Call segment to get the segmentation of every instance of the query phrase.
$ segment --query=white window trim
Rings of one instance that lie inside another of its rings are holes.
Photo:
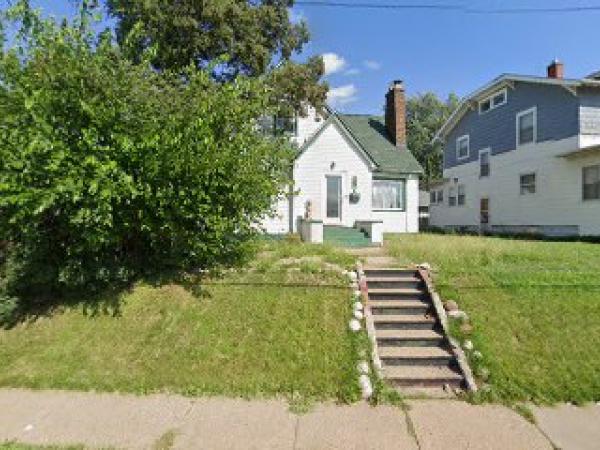
[[[485,114],[497,108],[506,104],[508,100],[508,88],[504,88],[497,91],[485,98],[478,102],[478,110],[480,115]],[[504,93],[504,101],[496,105],[493,104],[493,98],[502,93]],[[486,111],[482,111],[482,104],[489,100],[490,102],[490,108]]]
[[[457,138],[456,141],[456,157],[458,161],[468,159],[470,156],[470,135],[466,134],[468,135],[463,135]],[[466,156],[460,156],[459,150],[460,148],[459,143],[463,141],[464,140],[468,141],[467,142],[467,152]]]
[[[371,195],[373,195],[374,186],[376,182],[396,182],[404,185],[403,194],[403,199],[402,199],[404,207],[402,208],[379,208],[372,206],[372,211],[377,212],[393,211],[394,212],[406,212],[407,192],[407,184],[408,184],[406,179],[373,179],[371,189]]]
[[[492,156],[491,147],[487,147],[483,149],[480,149],[479,154],[478,163],[479,161],[479,178],[489,178],[491,175],[491,158]],[[486,153],[488,154],[488,158],[489,172],[487,176],[482,176],[481,173],[481,164],[482,154],[484,154]]]
[[[519,174],[519,194],[521,197],[526,196],[532,196],[537,194],[538,192],[538,181],[537,172],[533,171],[534,172],[524,172]],[[527,176],[529,175],[534,175],[534,192],[525,192],[525,193],[522,191],[523,185],[521,182],[523,176]]]
[[[518,148],[538,143],[537,142],[537,106],[522,111],[517,113],[515,122],[516,130],[516,148]],[[533,141],[528,143],[522,144],[519,141],[519,122],[521,117],[533,112]]]

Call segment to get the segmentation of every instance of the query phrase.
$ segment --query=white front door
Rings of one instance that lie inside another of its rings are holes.
[[[326,175],[326,186],[325,219],[324,223],[333,224],[337,224],[341,223],[342,215],[342,177],[339,175]]]

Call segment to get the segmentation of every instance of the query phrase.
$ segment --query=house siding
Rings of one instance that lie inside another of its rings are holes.
[[[521,147],[517,150],[493,155],[490,160],[491,173],[490,177],[480,178],[478,162],[473,162],[446,169],[443,174],[448,180],[458,179],[458,184],[464,184],[466,191],[466,204],[462,206],[448,207],[448,188],[454,181],[444,183],[444,204],[430,204],[430,224],[435,227],[479,229],[479,203],[481,198],[488,197],[490,202],[490,227],[493,232],[536,232],[552,235],[600,235],[600,200],[582,201],[582,167],[600,164],[600,152],[568,158],[556,157],[577,148],[582,136],[577,135],[570,138]],[[520,195],[520,174],[536,173],[536,194]]]
[[[514,89],[507,87],[507,104],[479,115],[478,104],[466,113],[450,133],[447,138],[444,150],[444,169],[471,163],[478,160],[480,150],[491,148],[492,155],[497,155],[514,150],[516,146],[516,116],[520,112],[533,107],[537,107],[537,143],[566,139],[579,134],[579,119],[580,109],[579,98],[562,87],[519,82],[515,82]],[[468,158],[457,160],[456,155],[456,142],[457,138],[464,135],[470,135],[470,153]]]

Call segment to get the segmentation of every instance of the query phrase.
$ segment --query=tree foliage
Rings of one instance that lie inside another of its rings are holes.
[[[198,67],[205,67],[219,57],[224,62],[213,69],[213,76],[220,80],[230,80],[241,74],[253,77],[271,74],[271,80],[275,95],[274,99],[280,106],[300,110],[306,102],[318,107],[324,106],[328,86],[319,81],[325,71],[321,57],[311,58],[305,65],[291,61],[292,54],[300,52],[309,39],[308,27],[304,21],[291,22],[288,9],[293,6],[293,0],[179,0],[107,0],[107,6],[110,14],[117,19],[117,37],[122,45],[126,44],[131,58],[136,61],[149,47],[154,47],[156,51],[152,61],[156,68],[178,71],[192,64]]]
[[[266,138],[257,131],[256,119],[265,112],[271,91],[262,80],[238,77],[232,83],[217,83],[205,69],[185,68],[185,77],[166,71],[156,72],[143,58],[138,64],[127,60],[106,34],[96,41],[77,24],[57,26],[53,21],[37,19],[22,3],[10,12],[25,24],[20,45],[0,54],[0,235],[8,241],[8,258],[0,285],[7,294],[19,296],[59,293],[72,288],[101,286],[116,280],[128,281],[142,274],[169,269],[206,268],[234,260],[240,255],[249,236],[255,233],[256,224],[271,207],[271,201],[287,180],[292,151],[283,141]]]
[[[407,133],[408,147],[425,170],[424,183],[441,177],[443,157],[441,143],[431,143],[436,132],[440,129],[458,105],[460,99],[454,94],[450,94],[446,101],[442,101],[432,92],[409,98],[407,102]]]

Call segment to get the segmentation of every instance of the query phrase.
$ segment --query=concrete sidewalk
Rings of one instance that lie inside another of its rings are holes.
[[[290,412],[287,403],[279,401],[249,401],[219,398],[192,399],[178,396],[156,395],[141,397],[127,395],[48,391],[9,390],[0,390],[0,440],[42,445],[58,445],[81,444],[93,448],[109,447],[138,449],[171,448],[166,444],[172,441],[172,448],[191,449],[412,449],[552,449],[552,444],[539,429],[509,409],[499,406],[474,406],[460,401],[440,400],[409,400],[409,411],[387,406],[372,407],[364,403],[348,406],[320,405],[307,414],[297,415]],[[560,436],[563,448],[583,448],[569,445],[569,436]],[[579,428],[574,435],[585,444],[586,440]],[[599,441],[590,441],[590,447]]]

